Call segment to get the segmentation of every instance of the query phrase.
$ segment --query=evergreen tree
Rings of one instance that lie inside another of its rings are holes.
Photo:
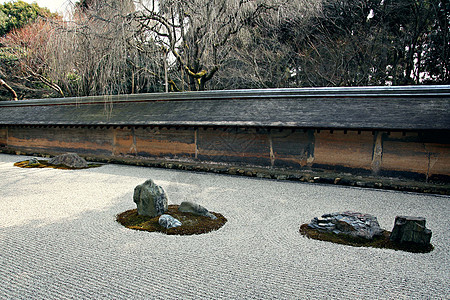
[[[15,2],[11,1],[4,4],[0,4],[0,36],[3,36],[15,29],[19,29],[32,22],[36,20],[40,17],[42,18],[53,17],[57,15],[51,13],[47,8],[43,8],[39,7],[36,3],[30,4],[20,0]]]

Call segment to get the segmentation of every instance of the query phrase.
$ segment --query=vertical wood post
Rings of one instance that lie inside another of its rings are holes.
[[[373,174],[378,174],[381,168],[382,160],[383,149],[382,140],[382,133],[377,131],[374,136],[374,142],[371,167]]]
[[[198,157],[198,128],[195,128],[194,131],[194,136],[195,152],[195,159],[199,158]]]
[[[273,141],[272,136],[270,130],[268,133],[269,139],[270,151],[270,155],[271,167],[274,167],[275,159],[275,157],[273,149]]]

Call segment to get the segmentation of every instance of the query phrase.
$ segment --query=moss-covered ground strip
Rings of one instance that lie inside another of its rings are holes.
[[[401,244],[395,243],[389,240],[390,232],[385,230],[384,230],[382,235],[370,240],[363,238],[352,237],[347,235],[341,234],[337,234],[326,232],[322,232],[308,227],[308,224],[302,224],[299,231],[303,235],[309,238],[318,240],[325,241],[357,247],[366,247],[381,248],[399,250],[416,253],[426,253],[430,252],[435,248],[430,244],[425,246],[421,246],[416,244],[409,243]]]
[[[228,220],[220,213],[210,212],[218,218],[214,220],[208,217],[195,215],[191,213],[187,213],[179,212],[178,209],[179,205],[169,205],[166,213],[179,220],[183,225],[179,227],[166,229],[166,228],[158,224],[159,216],[153,217],[141,216],[137,214],[137,209],[129,210],[121,213],[117,215],[117,221],[124,226],[131,229],[153,232],[160,232],[169,235],[190,235],[207,233],[221,228]]]
[[[22,161],[14,163],[14,166],[24,168],[52,168],[57,169],[72,170],[85,169],[90,168],[99,167],[103,164],[88,164],[88,168],[73,168],[63,165],[55,165],[49,164],[47,160],[38,160],[39,164],[29,164],[29,160],[24,160],[26,161]]]

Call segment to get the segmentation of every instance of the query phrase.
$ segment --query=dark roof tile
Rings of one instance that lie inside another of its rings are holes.
[[[450,130],[450,86],[427,86],[420,87],[330,88],[217,91],[182,93],[125,95],[109,97],[95,97],[29,100],[0,103],[0,125],[163,125],[216,126],[245,126],[356,129],[415,130]]]

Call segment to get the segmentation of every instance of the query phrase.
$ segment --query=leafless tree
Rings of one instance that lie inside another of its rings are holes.
[[[158,67],[162,57],[161,51],[155,48],[155,44],[140,45],[139,40],[143,38],[137,35],[135,24],[132,19],[126,17],[134,12],[134,6],[131,0],[120,0],[106,1],[92,0],[81,2],[73,8],[71,20],[56,24],[55,34],[49,42],[49,47],[53,49],[52,54],[48,62],[52,70],[52,79],[60,84],[67,95],[105,95],[159,91],[162,70]]]
[[[102,95],[164,91],[279,87],[419,84],[426,81],[448,83],[449,77],[448,26],[449,14],[448,5],[442,0],[419,1],[415,0],[154,0],[81,0],[74,6],[71,17],[65,20],[58,19],[34,24],[1,40],[13,51],[12,67],[0,66],[0,72],[12,74],[26,84],[32,83],[47,91],[46,96]],[[17,91],[18,82],[6,80],[9,86]],[[3,88],[2,97],[9,96]],[[24,98],[19,90],[17,98]],[[422,74],[430,75],[425,81]]]
[[[212,85],[215,88],[258,88],[299,86],[294,75],[298,73],[296,61],[299,55],[290,44],[293,40],[292,33],[303,34],[308,23],[322,11],[322,0],[313,1],[293,0],[295,1],[279,2],[271,9],[265,10],[258,16],[246,24],[234,38],[230,44],[232,46],[231,53],[223,63],[223,72],[217,75]]]
[[[18,99],[17,94],[14,89],[9,86],[4,80],[0,79],[0,87],[3,87],[10,92],[12,96],[12,100],[17,101]]]
[[[282,7],[287,7],[287,3],[300,3],[296,0],[291,1],[275,0],[267,1],[245,0],[177,0],[149,1],[139,0],[136,5],[138,9],[132,17],[138,24],[139,32],[147,36],[150,43],[156,43],[167,56],[169,67],[172,71],[179,70],[176,77],[177,87],[173,81],[173,88],[179,90],[185,87],[190,90],[204,90],[206,85],[216,74],[228,58],[233,49],[233,40],[241,31],[244,27],[254,22],[263,13],[270,11],[283,15]]]
[[[8,52],[9,59],[5,59],[9,66],[7,67],[9,75],[16,85],[20,81],[26,84],[29,82],[42,84],[62,96],[63,94],[59,86],[49,78],[48,59],[51,51],[47,46],[48,41],[52,33],[52,27],[49,20],[41,18],[21,28],[12,31],[0,38],[0,42],[3,46],[3,51]],[[39,88],[35,88],[29,87],[30,90],[39,90]],[[22,85],[21,90],[23,90],[25,86]]]

